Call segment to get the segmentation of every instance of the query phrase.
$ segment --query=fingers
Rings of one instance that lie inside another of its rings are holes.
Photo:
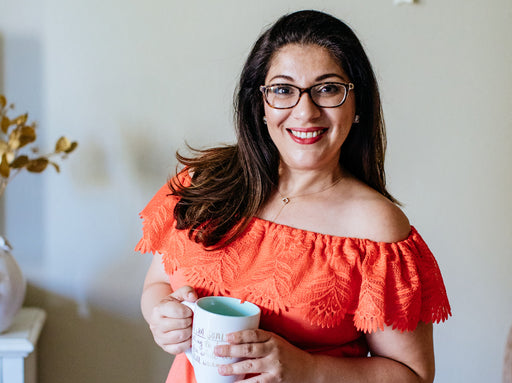
[[[271,333],[258,329],[253,330],[245,330],[233,333],[227,334],[227,341],[231,344],[225,345],[219,345],[215,347],[215,351],[216,355],[224,357],[245,358],[260,358],[271,352],[273,345],[271,341],[272,337]]]
[[[191,347],[192,325],[192,317],[178,319],[163,317],[157,317],[153,322],[152,320],[149,326],[155,341],[159,346],[167,352],[173,354],[177,354],[182,352]]]
[[[255,378],[243,381],[246,382],[267,382],[282,381],[283,373],[282,346],[282,338],[272,333],[259,329],[255,330],[247,330],[234,333],[228,335],[229,345],[220,345],[215,348],[215,354],[222,357],[241,358],[245,360],[231,364],[221,365],[218,368],[219,374],[227,376],[232,375],[257,374],[259,375]]]
[[[154,320],[155,317],[162,318],[166,317],[171,318],[185,318],[190,317],[194,314],[191,309],[180,303],[184,301],[194,302],[198,299],[197,294],[193,288],[189,286],[183,286],[160,301],[160,303],[154,307],[152,315]]]
[[[178,354],[190,348],[191,344],[193,313],[190,308],[181,303],[183,300],[194,301],[198,299],[194,289],[189,286],[184,286],[163,299],[153,308],[149,322],[149,326],[154,338],[155,342],[165,351],[172,354]]]
[[[183,329],[178,330],[164,331],[159,327],[150,326],[150,328],[153,334],[155,341],[161,346],[173,344],[177,344],[182,343],[191,339],[192,331],[191,327]]]
[[[176,355],[184,352],[189,349],[190,349],[191,345],[191,343],[190,338],[189,340],[176,344],[158,344],[158,341],[157,343],[164,351],[170,354]]]
[[[232,333],[227,335],[227,341],[231,344],[256,343],[260,343],[268,341],[272,338],[272,334],[263,330],[259,329],[254,329],[252,330],[245,330]]]
[[[268,361],[263,358],[259,359],[250,359],[242,361],[237,363],[225,365],[219,365],[218,370],[219,374],[225,376],[234,375],[255,374],[265,372],[268,368]]]
[[[220,345],[215,347],[215,354],[222,357],[243,358],[259,358],[263,357],[267,355],[271,352],[272,346],[268,341],[264,343],[250,343],[238,345]]]
[[[257,358],[262,358],[269,355],[275,347],[271,333],[258,329],[256,330],[247,330],[229,334],[227,338],[230,344],[226,345],[219,345],[215,347],[215,354],[222,357],[243,358],[248,358],[243,362],[238,363],[229,366],[238,366],[238,368],[249,368],[249,370],[244,370],[245,373],[254,372],[259,372],[260,365],[261,359],[255,360]]]
[[[190,286],[184,286],[174,291],[170,296],[176,299],[181,302],[185,300],[191,302],[195,302],[198,298],[197,294],[194,289]]]
[[[192,318],[187,318],[178,319],[172,318],[160,318],[149,324],[149,326],[152,332],[161,335],[168,333],[170,331],[176,331],[188,329],[191,329],[192,323]]]
[[[168,296],[162,300],[159,304],[154,307],[152,313],[152,321],[162,318],[169,318],[180,319],[192,317],[193,313],[191,309],[183,304],[178,300],[170,296]]]

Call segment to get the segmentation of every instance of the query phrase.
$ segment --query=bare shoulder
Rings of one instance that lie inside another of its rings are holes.
[[[346,208],[344,209],[346,213],[345,217],[351,226],[352,235],[360,238],[364,238],[379,242],[396,242],[407,238],[411,230],[409,220],[400,208],[394,203],[370,187],[359,181],[353,180],[349,188],[348,198],[345,200]]]

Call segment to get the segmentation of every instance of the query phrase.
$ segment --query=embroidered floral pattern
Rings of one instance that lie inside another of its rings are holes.
[[[144,221],[142,238],[136,247],[137,251],[162,253],[166,273],[171,274],[180,269],[190,284],[203,294],[235,296],[255,303],[268,313],[279,314],[292,308],[300,308],[304,317],[311,325],[329,328],[337,327],[347,315],[353,315],[355,327],[360,331],[371,332],[388,325],[403,331],[414,329],[419,321],[437,322],[446,320],[451,313],[442,278],[436,260],[414,227],[406,240],[394,243],[379,243],[364,239],[344,238],[310,232],[254,218],[241,237],[224,249],[206,252],[201,245],[189,240],[187,231],[176,230],[173,212],[177,197],[168,196],[169,190],[164,186],[140,214]]]

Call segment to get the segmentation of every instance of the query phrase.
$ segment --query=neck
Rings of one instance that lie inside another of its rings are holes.
[[[338,166],[332,168],[315,171],[308,171],[285,168],[281,168],[279,180],[278,191],[282,196],[291,197],[297,195],[316,192],[322,189],[330,186],[337,182],[343,175],[342,169]]]

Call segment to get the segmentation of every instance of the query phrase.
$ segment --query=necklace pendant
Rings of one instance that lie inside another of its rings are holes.
[[[291,200],[287,197],[283,197],[282,200],[282,201],[285,205],[289,203],[290,201]]]

